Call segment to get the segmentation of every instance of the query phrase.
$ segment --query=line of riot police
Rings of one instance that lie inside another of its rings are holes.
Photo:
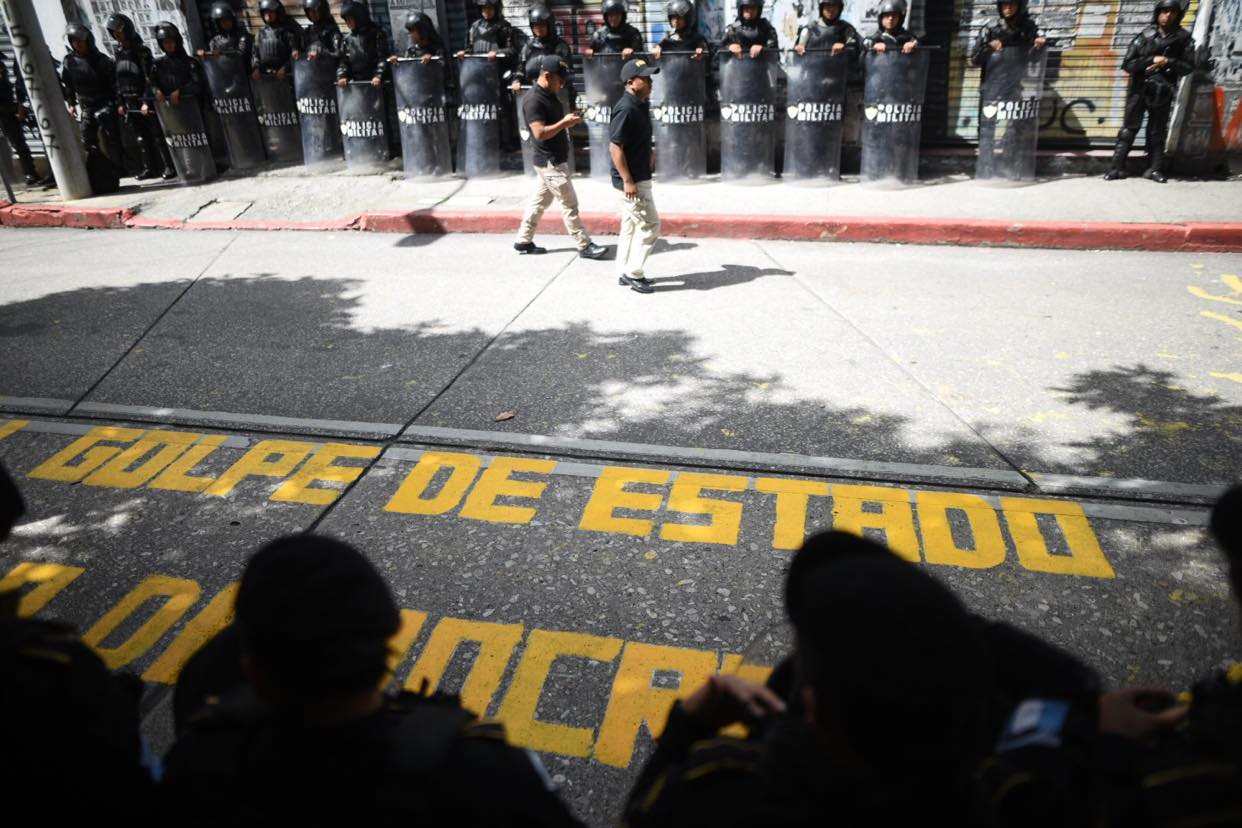
[[[86,146],[122,167],[122,126],[141,156],[139,178],[179,176],[187,183],[209,179],[221,168],[253,169],[270,162],[311,164],[343,156],[350,170],[379,169],[400,151],[409,177],[498,175],[504,158],[530,139],[520,114],[520,99],[532,79],[531,66],[545,55],[573,58],[547,7],[535,4],[528,13],[529,37],[506,20],[499,0],[475,0],[479,11],[463,49],[451,55],[428,15],[412,12],[405,21],[409,44],[397,55],[362,1],[348,0],[341,10],[348,31],[341,33],[325,0],[303,0],[306,29],[289,19],[280,0],[259,1],[264,27],[252,37],[227,1],[211,6],[211,38],[195,59],[187,53],[175,25],[156,25],[157,53],[146,47],[128,16],[113,13],[107,20],[115,61],[99,50],[86,26],[71,24],[62,81]],[[774,177],[818,181],[838,179],[850,110],[861,120],[861,172],[863,181],[917,181],[924,96],[931,50],[905,29],[905,0],[883,0],[876,30],[864,36],[842,18],[843,0],[819,0],[817,16],[799,30],[793,49],[783,52],[758,0],[738,0],[737,15],[716,48],[699,32],[690,0],[669,0],[669,32],[648,53],[662,68],[652,100],[658,175],[665,180],[705,177],[718,124],[720,176],[727,180]],[[1033,180],[1048,43],[1021,0],[998,0],[997,15],[979,30],[970,58],[982,70],[978,179]],[[1110,179],[1124,175],[1124,160],[1146,113],[1151,180],[1163,181],[1163,146],[1176,80],[1190,70],[1194,44],[1182,28],[1179,0],[1158,0],[1152,26],[1133,41],[1123,66],[1134,78]],[[646,49],[639,31],[628,23],[624,0],[603,0],[604,21],[581,56],[583,89],[564,91],[566,109],[582,109],[593,176],[608,174],[607,124],[621,91],[620,66]]]

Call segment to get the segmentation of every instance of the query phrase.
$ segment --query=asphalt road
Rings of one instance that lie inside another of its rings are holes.
[[[1037,632],[1090,660],[1110,682],[1180,685],[1242,653],[1238,615],[1203,525],[1211,495],[1242,468],[1242,256],[1044,252],[671,240],[651,262],[658,293],[644,297],[617,287],[611,264],[580,261],[564,246],[544,257],[512,256],[507,237],[27,231],[0,233],[0,458],[22,483],[32,515],[0,553],[0,576],[28,589],[25,609],[73,621],[111,662],[148,678],[146,729],[157,747],[169,743],[169,685],[181,660],[222,622],[246,556],[268,538],[312,528],[354,541],[388,577],[407,620],[394,670],[397,682],[433,680],[506,723],[514,739],[539,750],[570,802],[593,825],[611,822],[671,698],[716,669],[760,671],[782,650],[780,591],[790,552],[805,532],[837,524],[880,537],[948,582],[972,608]]]

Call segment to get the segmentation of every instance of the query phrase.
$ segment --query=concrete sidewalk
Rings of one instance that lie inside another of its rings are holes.
[[[1242,183],[1235,181],[1175,181],[1163,186],[1139,178],[1107,183],[1096,177],[1064,177],[1017,187],[988,187],[961,175],[939,177],[902,190],[868,188],[851,179],[832,187],[778,182],[751,184],[721,183],[715,176],[697,184],[656,184],[656,197],[668,235],[813,240],[866,241],[1095,249],[1242,251]],[[388,174],[354,175],[339,165],[313,171],[299,165],[225,178],[192,188],[164,182],[139,184],[129,179],[120,193],[63,203],[53,191],[21,191],[18,204],[0,207],[0,224],[17,226],[146,227],[201,229],[316,229],[403,232],[509,232],[516,227],[531,180],[516,174],[489,179],[406,182],[396,164]],[[587,224],[597,233],[616,232],[615,193],[608,182],[581,177],[574,180]],[[541,232],[564,233],[555,206],[541,225]]]

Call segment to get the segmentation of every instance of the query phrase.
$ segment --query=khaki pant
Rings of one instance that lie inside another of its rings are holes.
[[[638,195],[636,199],[628,199],[623,192],[619,190],[621,226],[616,258],[619,274],[643,277],[645,263],[660,235],[660,221],[653,198],[652,181],[637,182]]]
[[[554,199],[560,203],[565,227],[581,250],[591,244],[591,240],[580,219],[577,198],[569,173],[568,163],[536,167],[538,183],[527,203],[525,213],[518,231],[516,243],[523,244],[532,242],[536,228],[543,214]]]

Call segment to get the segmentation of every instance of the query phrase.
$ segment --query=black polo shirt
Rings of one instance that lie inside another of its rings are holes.
[[[652,149],[653,133],[648,104],[627,90],[612,109],[609,142],[621,146],[632,178],[636,183],[652,180]],[[615,165],[611,163],[611,175],[614,188],[623,190],[623,181]]]
[[[536,83],[523,97],[523,117],[528,128],[532,122],[542,122],[546,127],[550,127],[560,121],[565,115],[560,99]],[[536,167],[544,167],[551,163],[556,164],[567,163],[569,155],[568,130],[562,130],[549,139],[542,141],[532,138],[533,150],[533,161]]]

